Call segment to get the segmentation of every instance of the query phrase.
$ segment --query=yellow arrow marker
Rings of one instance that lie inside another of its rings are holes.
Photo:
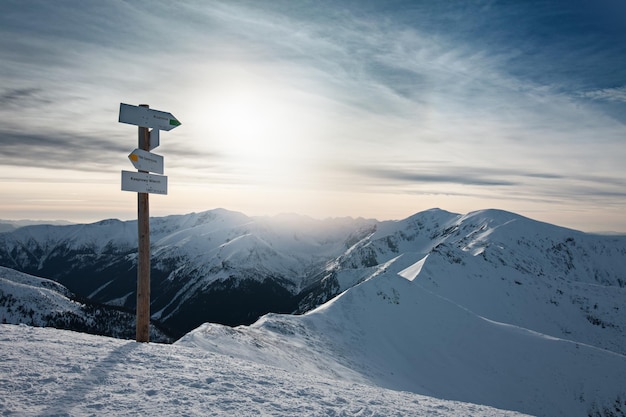
[[[163,157],[159,155],[151,153],[147,151],[139,149],[135,149],[132,153],[128,155],[129,160],[130,160],[135,168],[140,171],[151,172],[163,174]]]

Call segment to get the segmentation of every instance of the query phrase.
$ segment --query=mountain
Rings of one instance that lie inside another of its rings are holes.
[[[24,226],[35,225],[51,225],[49,224],[58,225],[68,225],[72,224],[72,222],[61,220],[50,221],[38,220],[0,220],[0,232],[12,231],[16,229]]]
[[[592,235],[539,222],[512,213],[496,210],[486,210],[460,215],[437,210],[430,210],[401,221],[380,223],[374,232],[356,244],[328,268],[322,286],[331,290],[301,307],[304,312],[381,270],[389,270],[404,276],[420,275],[421,286],[484,317],[534,330],[561,338],[574,339],[626,355],[626,316],[623,301],[626,294],[626,237]]]
[[[485,210],[461,216],[433,209],[399,222],[383,222],[327,268],[325,288],[340,294],[303,316],[269,314],[250,326],[227,327],[207,323],[175,342],[299,372],[313,373],[356,383],[364,383],[460,401],[478,403],[540,416],[626,416],[626,317],[624,313],[626,261],[626,242],[623,237],[596,236],[541,223],[508,212]]]
[[[443,400],[411,393],[394,391],[366,385],[350,383],[308,374],[288,372],[281,369],[182,346],[140,343],[53,329],[32,328],[27,326],[0,325],[0,358],[2,362],[2,378],[0,382],[0,409],[3,415],[36,416],[57,416],[61,415],[84,416],[98,415],[119,417],[143,415],[174,416],[267,416],[282,417],[305,416],[407,416],[524,417],[521,414],[480,405]]]
[[[297,309],[299,300],[311,285],[316,285],[316,278],[329,261],[345,252],[348,242],[357,238],[376,221],[360,219],[333,219],[322,221],[294,215],[252,218],[239,213],[220,209],[207,212],[151,219],[152,281],[152,306],[153,318],[160,320],[179,337],[206,321],[233,325],[252,322],[267,312],[291,312]],[[0,265],[58,281],[74,292],[97,302],[134,309],[136,297],[137,221],[104,220],[93,224],[64,226],[30,226],[0,234]]]
[[[271,217],[249,217],[240,213],[219,209],[200,213],[151,219],[152,273],[152,313],[178,337],[207,321],[230,325],[250,324],[266,313],[302,313],[315,308],[362,281],[391,262],[395,271],[423,264],[424,286],[485,317],[564,338],[579,338],[582,342],[624,353],[624,324],[620,301],[625,287],[626,237],[592,235],[534,221],[515,214],[496,210],[485,210],[463,215],[435,209],[419,213],[401,221],[384,221],[351,218],[319,220],[293,215]],[[55,280],[79,295],[101,303],[135,309],[137,226],[134,221],[105,220],[87,225],[53,226],[35,225],[0,234],[0,265]]]
[[[135,316],[131,313],[104,305],[97,305],[86,300],[79,301],[77,297],[59,283],[19,272],[0,266],[0,316],[3,322],[16,324],[21,323],[42,327],[53,327],[72,330],[101,335],[130,339],[135,337]],[[151,340],[159,342],[169,342],[171,339],[159,329],[151,326]]]

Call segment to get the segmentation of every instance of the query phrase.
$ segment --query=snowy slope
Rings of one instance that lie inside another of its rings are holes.
[[[181,288],[173,294],[168,294],[170,301],[155,312],[154,318],[166,320],[177,314],[182,304],[215,286],[235,278],[239,281],[251,280],[263,283],[268,280],[278,283],[288,294],[295,295],[308,286],[321,269],[325,267],[327,262],[343,253],[346,248],[345,240],[363,220],[341,219],[322,221],[300,216],[283,215],[270,218],[266,217],[249,218],[237,213],[220,210],[202,213],[200,221],[194,222],[184,219],[186,223],[173,227],[176,231],[155,242],[154,256],[157,268],[173,259],[177,261],[178,267],[169,273],[164,284]]]
[[[484,210],[461,216],[439,210],[429,210],[402,221],[381,223],[374,233],[360,241],[333,265],[328,274],[332,296],[382,269],[395,273],[419,266],[421,285],[438,295],[448,298],[487,318],[527,328],[556,337],[572,339],[626,355],[626,317],[624,301],[626,297],[626,236],[597,236],[538,222],[512,213],[495,210]],[[316,303],[312,303],[300,311],[305,312]]]
[[[573,341],[553,337],[520,327],[487,319],[422,287],[418,277],[412,281],[386,272],[374,276],[328,303],[303,316],[267,315],[252,326],[240,326],[234,329],[212,324],[203,325],[175,343],[282,367],[295,372],[313,373],[348,381],[419,393],[441,398],[477,403],[543,416],[584,416],[626,400],[626,356]]]
[[[88,302],[78,302],[73,294],[59,283],[19,272],[5,267],[0,267],[0,316],[4,322],[15,324],[23,323],[34,326],[62,328],[123,338],[135,338],[135,317],[132,313],[121,311],[102,305],[94,305]],[[166,342],[172,340],[158,329],[153,326],[151,330],[151,340]]]
[[[464,416],[470,417],[522,416],[522,414],[471,404],[441,400],[419,395],[346,382],[304,373],[294,373],[224,355],[173,345],[145,344],[50,329],[40,329],[24,326],[0,325],[0,363],[3,371],[0,380],[0,414],[5,415],[32,416],[38,415],[91,416],[95,415],[128,416],[144,415],[167,416],[195,415],[230,416]]]
[[[82,306],[78,303],[70,300],[71,294],[65,287],[53,281],[36,277],[6,268],[0,266],[0,316],[9,323],[17,323],[24,322],[32,325],[43,326],[48,324],[50,314],[61,313],[80,314]]]

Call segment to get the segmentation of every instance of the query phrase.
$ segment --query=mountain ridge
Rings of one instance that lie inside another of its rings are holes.
[[[548,276],[554,292],[544,301],[557,305],[571,303],[574,290],[577,304],[597,327],[615,326],[613,315],[581,293],[585,284],[626,287],[626,279],[622,273],[626,251],[626,237],[592,235],[540,222],[509,212],[492,209],[475,211],[464,215],[433,208],[402,220],[386,221],[345,218],[317,220],[301,216],[249,217],[241,213],[219,209],[198,213],[151,218],[153,315],[181,336],[207,320],[230,325],[250,324],[265,313],[304,313],[340,294],[392,260],[394,270],[404,269],[432,254],[425,262],[426,272],[433,266],[451,268],[459,276],[466,274],[463,263],[475,266],[474,279],[482,282],[477,275],[504,274],[507,282],[531,285],[535,276]],[[134,309],[136,269],[136,222],[110,219],[86,225],[56,226],[31,226],[0,234],[0,265],[61,282],[73,292],[98,302]]]
[[[566,339],[480,315],[460,303],[428,289],[422,285],[424,268],[416,268],[402,276],[396,273],[392,260],[363,280],[321,306],[300,316],[272,314],[265,315],[252,325],[232,328],[206,323],[175,343],[284,368],[290,371],[325,375],[355,383],[362,383],[458,401],[467,401],[540,416],[621,416],[613,407],[621,409],[626,388],[623,376],[626,371],[626,356],[616,351],[581,342],[575,338]]]

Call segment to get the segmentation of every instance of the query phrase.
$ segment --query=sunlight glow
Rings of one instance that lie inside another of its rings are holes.
[[[192,123],[200,125],[205,133],[203,151],[216,154],[221,168],[230,175],[237,176],[242,183],[282,188],[292,188],[316,182],[319,162],[327,151],[324,129],[328,122],[325,116],[327,110],[324,103],[320,103],[315,95],[305,93],[277,81],[281,77],[264,75],[262,69],[247,68],[232,65],[224,67],[213,68],[204,74],[202,101],[196,101]]]
[[[221,99],[218,107],[215,111],[216,124],[214,128],[222,151],[227,155],[253,166],[265,165],[269,169],[271,164],[285,161],[295,149],[285,136],[284,128],[281,128],[281,124],[288,124],[287,109],[269,96],[268,92],[249,90],[232,92]]]

